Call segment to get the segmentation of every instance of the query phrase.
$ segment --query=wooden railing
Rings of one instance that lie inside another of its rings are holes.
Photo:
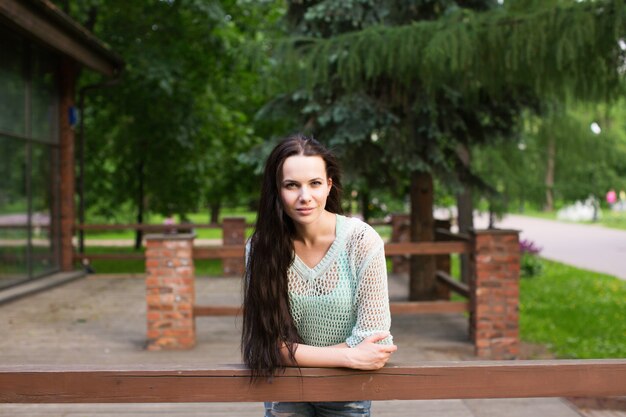
[[[385,400],[414,400],[437,399],[622,396],[626,395],[626,359],[596,360],[427,362],[411,365],[389,366],[377,371],[358,371],[334,368],[290,368],[269,381],[263,380],[251,385],[248,370],[242,366],[232,365],[213,368],[195,368],[167,367],[162,365],[146,366],[0,366],[0,403],[136,403],[305,401],[348,401],[356,399]]]

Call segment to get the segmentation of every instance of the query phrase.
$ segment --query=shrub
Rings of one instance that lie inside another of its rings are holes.
[[[539,255],[542,249],[530,240],[522,239],[520,243],[521,260],[520,261],[520,273],[522,278],[529,278],[537,276],[542,273],[544,266],[543,262]]]

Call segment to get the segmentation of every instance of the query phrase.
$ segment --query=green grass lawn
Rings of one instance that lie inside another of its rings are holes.
[[[626,357],[626,282],[607,275],[586,271],[555,262],[545,261],[544,271],[540,276],[522,279],[520,291],[520,332],[522,340],[546,345],[550,351],[560,358],[607,358]]]
[[[140,259],[136,260],[131,259],[129,260],[92,260],[90,263],[95,272],[101,274],[141,274],[145,272],[145,261]],[[196,260],[194,263],[197,276],[222,276],[222,260]],[[136,251],[132,248],[124,247],[89,247],[85,249],[87,254],[94,253],[113,253],[117,254],[132,253],[143,253],[144,250]]]
[[[123,239],[134,239],[136,233],[131,230],[121,230],[119,231],[89,231],[84,234],[86,239],[110,240]],[[220,217],[220,222],[225,217],[244,217],[247,223],[253,223],[256,218],[256,213],[242,208],[235,208],[222,211]],[[195,229],[194,231],[198,239],[222,239],[222,230],[218,228],[214,229]],[[193,223],[198,224],[209,224],[209,217],[208,213],[193,213],[188,215],[189,220]],[[148,221],[145,222],[148,224],[163,224],[164,217],[159,215],[151,215]],[[253,229],[248,227],[246,231],[247,236],[251,236]],[[179,223],[179,219],[176,217],[176,223]]]

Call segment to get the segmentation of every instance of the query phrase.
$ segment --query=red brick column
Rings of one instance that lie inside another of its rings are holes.
[[[519,241],[519,232],[510,230],[482,230],[471,232],[473,247],[471,258],[474,272],[470,280],[470,301],[471,305],[470,322],[470,335],[474,343],[476,355],[480,358],[497,360],[504,359],[514,359],[519,353],[519,327],[518,323],[519,297],[520,256]]]
[[[393,214],[391,218],[391,226],[392,228],[390,242],[396,243],[405,242],[410,242],[410,214]],[[396,274],[404,273],[408,273],[410,265],[408,256],[404,255],[391,256],[392,264],[392,272]]]
[[[193,250],[194,234],[151,234],[146,236],[146,285],[148,350],[163,350],[186,349],[194,347],[196,339],[193,309],[195,302]]]
[[[60,237],[61,253],[60,266],[62,271],[73,271],[73,248],[72,241],[75,218],[74,202],[75,192],[75,157],[74,152],[75,134],[69,120],[69,109],[74,106],[75,87],[77,74],[77,67],[74,61],[64,57],[61,63],[59,74],[60,97],[59,110],[60,146],[60,220]]]
[[[236,245],[245,245],[245,218],[237,217],[238,218],[223,218],[223,246]],[[223,259],[223,272],[224,276],[243,276],[245,266],[243,257],[239,258],[227,258]]]

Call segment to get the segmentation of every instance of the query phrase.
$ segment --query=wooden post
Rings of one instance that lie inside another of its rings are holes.
[[[241,217],[223,218],[223,246],[230,246],[235,245],[240,246],[245,244],[245,218]],[[245,266],[243,257],[238,258],[223,258],[223,272],[224,276],[243,276]]]
[[[436,267],[437,271],[442,271],[449,275],[451,272],[451,265],[450,254],[435,255]],[[449,300],[451,295],[449,286],[437,281],[436,285],[437,297],[438,299]],[[449,232],[451,227],[451,220],[441,220],[435,219],[435,229],[444,229]],[[438,236],[435,231],[435,241],[445,241],[449,238]]]
[[[75,194],[75,157],[74,153],[75,143],[75,134],[70,122],[69,115],[70,109],[75,105],[75,86],[77,74],[77,64],[69,58],[62,58],[59,74],[60,98],[59,108],[60,150],[60,237],[61,253],[60,266],[62,271],[70,271],[74,269],[73,262],[74,249],[72,244],[75,210],[74,198]]]
[[[520,264],[519,232],[511,230],[499,230],[491,229],[471,232],[473,247],[471,258],[474,269],[470,282],[470,336],[474,342],[476,355],[480,358],[493,359],[515,359],[519,353],[519,286]]]
[[[193,309],[195,302],[193,248],[194,234],[152,234],[146,236],[146,290],[147,312],[147,350],[165,350],[188,349],[195,346],[196,339]]]

